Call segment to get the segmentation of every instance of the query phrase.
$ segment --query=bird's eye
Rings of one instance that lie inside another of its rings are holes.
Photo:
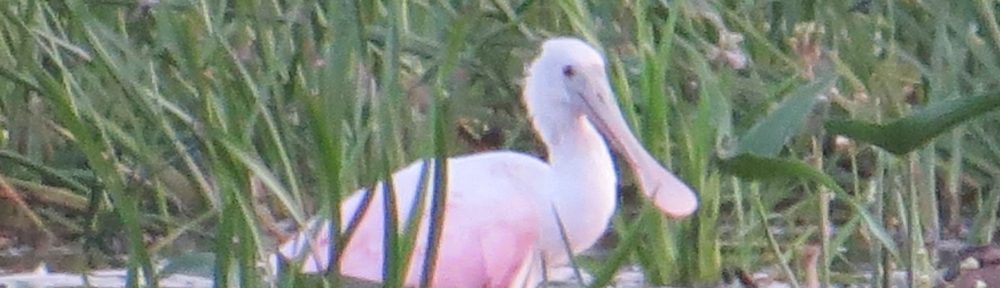
[[[568,65],[567,65],[565,66],[564,66],[562,71],[565,77],[571,77],[575,75],[575,72],[572,66]]]

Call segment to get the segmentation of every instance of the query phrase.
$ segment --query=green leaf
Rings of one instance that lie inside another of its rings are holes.
[[[971,97],[961,97],[934,103],[911,115],[894,121],[888,124],[881,124],[852,120],[834,120],[826,122],[826,128],[830,133],[843,135],[859,141],[867,142],[880,147],[896,155],[908,153],[922,146],[932,139],[957,125],[965,122],[1000,107],[1000,93],[994,93]]]
[[[737,149],[738,153],[749,153],[766,156],[776,156],[791,137],[801,129],[820,94],[825,92],[834,84],[836,79],[835,74],[829,74],[796,90],[777,106],[775,110],[759,121],[741,138]]]

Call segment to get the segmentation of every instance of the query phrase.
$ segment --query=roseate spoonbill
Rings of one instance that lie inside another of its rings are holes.
[[[697,200],[692,190],[658,163],[641,145],[630,131],[620,112],[606,76],[604,59],[599,52],[581,40],[570,38],[555,38],[544,42],[540,56],[529,67],[523,97],[534,127],[548,150],[548,162],[528,155],[506,151],[479,153],[449,159],[447,202],[434,279],[435,287],[503,287],[532,285],[540,281],[541,259],[550,267],[564,265],[570,259],[566,247],[574,254],[590,248],[605,231],[616,206],[617,181],[615,168],[605,140],[621,154],[632,169],[644,194],[669,217],[684,217],[696,211]],[[341,256],[341,274],[380,282],[383,273],[383,190],[380,183],[374,188],[371,202]],[[302,259],[304,272],[324,271],[328,264],[326,222],[314,239],[311,233],[301,233],[281,247],[280,253],[291,259]],[[399,205],[396,215],[409,215],[421,178],[422,165],[419,161],[392,174]],[[416,286],[419,282],[426,244],[429,209],[425,209],[419,234],[405,282],[409,286]],[[361,205],[364,193],[359,191],[343,202],[340,229],[344,229]],[[557,218],[562,222],[568,243],[564,241]]]

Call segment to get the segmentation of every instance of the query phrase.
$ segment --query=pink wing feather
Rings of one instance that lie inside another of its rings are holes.
[[[530,260],[540,231],[537,208],[549,167],[536,158],[510,152],[493,152],[449,159],[447,207],[436,266],[434,287],[509,287],[517,285],[513,282]],[[371,204],[341,257],[341,274],[374,281],[382,280],[383,197],[380,184],[375,190]],[[314,273],[325,270],[329,263],[327,255],[328,243],[326,238],[329,222],[320,223],[313,221],[300,233],[280,247],[279,253],[287,259],[301,259],[303,273]],[[416,162],[396,172],[393,176],[399,207],[397,213],[401,218],[409,214],[420,178],[422,163]],[[407,286],[418,286],[425,256],[429,213],[429,206],[424,212],[406,281]],[[342,204],[342,218],[345,224],[360,206],[363,194],[355,193]]]

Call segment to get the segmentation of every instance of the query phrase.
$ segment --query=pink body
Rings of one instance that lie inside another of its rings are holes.
[[[538,237],[538,216],[536,205],[526,204],[537,200],[530,194],[539,189],[530,181],[517,181],[545,173],[547,167],[539,159],[511,152],[491,152],[449,159],[448,195],[442,236],[433,287],[505,287],[520,286],[513,283],[519,276]],[[376,281],[382,280],[383,254],[383,192],[379,184],[367,212],[345,250],[341,260],[341,274]],[[416,162],[393,174],[399,203],[407,203],[397,207],[399,218],[409,215],[421,175],[422,162]],[[419,284],[426,248],[431,188],[426,192],[428,206],[425,211],[405,285],[413,288]],[[314,234],[319,236],[312,245],[313,253],[309,253],[303,263],[303,272],[312,273],[325,270],[327,266],[327,225]],[[363,194],[360,190],[344,202],[341,215],[345,226],[362,201]],[[282,246],[283,255],[298,255],[300,250],[309,246],[301,236]],[[483,179],[484,171],[495,178]]]

